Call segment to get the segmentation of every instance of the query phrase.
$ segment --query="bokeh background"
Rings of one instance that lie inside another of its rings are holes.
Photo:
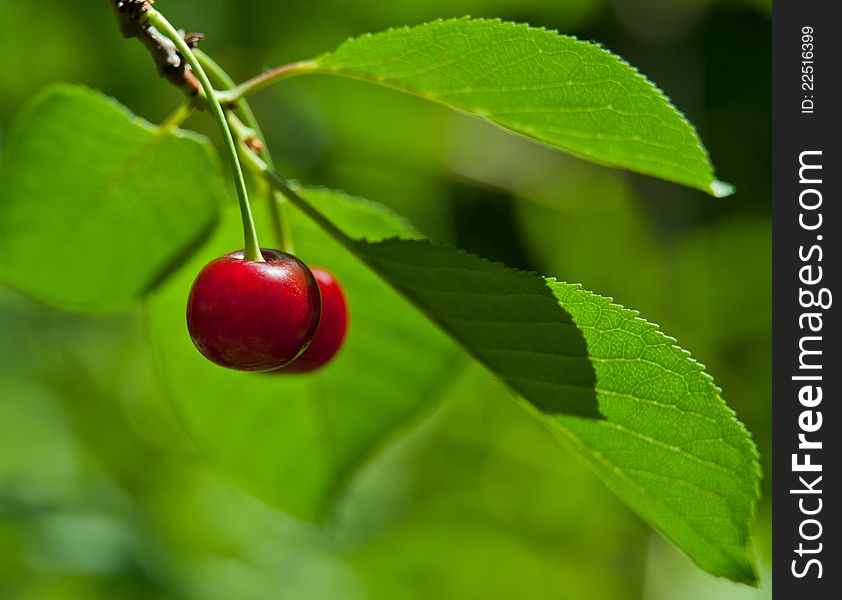
[[[383,202],[409,217],[423,232],[484,256],[585,286],[642,312],[705,363],[760,446],[766,480],[754,532],[762,585],[758,591],[708,576],[635,517],[480,371],[469,371],[452,384],[441,405],[367,464],[328,527],[316,527],[279,514],[243,492],[194,452],[161,391],[144,345],[140,311],[104,318],[52,312],[0,286],[0,597],[12,599],[364,599],[491,598],[634,600],[771,598],[769,474],[771,401],[770,62],[770,0],[426,0],[414,2],[160,0],[158,6],[176,25],[208,35],[202,47],[241,80],[267,67],[317,55],[354,34],[444,17],[471,15],[529,22],[603,43],[656,81],[699,129],[722,179],[737,185],[737,195],[722,201],[667,183],[595,166],[529,143],[447,109],[360,82],[311,76],[286,82],[253,98],[281,173]],[[152,122],[163,120],[181,97],[158,77],[142,46],[122,39],[105,0],[0,0],[0,135],[28,96],[54,81],[78,82],[101,89]],[[185,125],[215,137],[212,124],[200,114]],[[44,249],[45,260],[61,260],[61,247]]]

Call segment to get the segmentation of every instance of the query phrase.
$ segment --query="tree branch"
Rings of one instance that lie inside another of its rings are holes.
[[[154,0],[108,0],[117,17],[121,31],[125,38],[136,38],[145,46],[152,56],[158,69],[159,74],[181,90],[187,97],[194,97],[202,94],[202,88],[192,69],[175,47],[174,43],[147,22],[147,13]]]

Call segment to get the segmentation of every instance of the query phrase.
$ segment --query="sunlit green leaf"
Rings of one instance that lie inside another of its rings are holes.
[[[748,532],[758,494],[757,450],[744,427],[724,403],[711,377],[675,341],[630,310],[572,284],[568,284],[491,263],[448,246],[415,239],[355,240],[336,236],[526,401],[524,405],[570,448],[581,456],[619,497],[708,571],[742,582],[755,582]],[[315,195],[305,189],[300,192],[309,200],[296,199],[296,204],[316,215],[310,207],[324,205],[324,192]]]
[[[500,126],[600,164],[624,168],[694,187],[718,196],[730,194],[730,187],[716,179],[706,151],[692,126],[659,89],[621,59],[598,45],[551,31],[508,22],[467,18],[432,22],[417,27],[394,29],[353,39],[315,60],[313,70],[363,79],[406,91],[481,117]]]
[[[69,309],[90,311],[118,309],[130,304],[156,284],[209,232],[216,219],[217,207],[224,193],[218,162],[210,145],[203,138],[180,131],[166,132],[133,116],[115,101],[82,87],[54,86],[43,92],[24,108],[6,138],[0,163],[0,274],[5,281],[39,301]]]

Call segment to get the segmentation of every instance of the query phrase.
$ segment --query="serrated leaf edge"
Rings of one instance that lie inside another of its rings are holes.
[[[524,23],[504,20],[500,18],[473,18],[469,14],[461,17],[448,19],[440,18],[412,26],[408,25],[391,27],[378,32],[369,32],[347,38],[333,51],[325,52],[312,60],[319,70],[361,80],[375,82],[394,89],[401,90],[481,119],[503,130],[556,150],[561,150],[552,144],[531,137],[524,133],[513,130],[485,116],[443,101],[437,97],[394,82],[384,77],[367,76],[351,70],[334,67],[322,67],[321,62],[343,47],[361,39],[369,39],[380,35],[409,32],[418,28],[464,22],[491,23],[516,27],[525,31],[545,33],[555,37],[568,39],[596,48],[605,53],[616,63],[628,69],[655,92],[656,96],[675,112],[679,119],[679,124],[687,129],[708,168],[711,181],[705,191],[717,198],[724,198],[734,193],[735,189],[733,185],[717,179],[709,152],[702,142],[697,129],[682,110],[678,108],[664,91],[637,68],[598,41],[581,39],[574,35],[564,34],[553,28],[534,26]],[[593,157],[581,155],[574,151],[563,149],[562,151],[588,161],[611,167],[617,166],[608,161],[602,161]]]

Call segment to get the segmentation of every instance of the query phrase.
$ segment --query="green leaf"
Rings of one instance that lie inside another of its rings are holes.
[[[193,347],[187,331],[184,313],[190,285],[203,264],[222,254],[238,249],[242,236],[239,212],[232,205],[224,214],[219,229],[207,244],[149,298],[147,314],[149,340],[176,412],[198,446],[244,486],[277,507],[308,520],[322,520],[330,514],[336,500],[364,461],[409,421],[436,400],[463,363],[457,348],[416,310],[352,254],[296,210],[291,215],[297,255],[310,264],[323,266],[338,276],[348,297],[351,312],[350,333],[339,355],[327,367],[309,375],[254,374],[225,370],[209,362]],[[395,235],[416,236],[408,225],[383,208],[322,190],[310,190],[307,195],[349,235],[376,240]],[[268,241],[271,235],[261,230],[261,239]]]
[[[509,130],[601,164],[628,169],[683,184],[719,196],[731,194],[731,186],[716,179],[706,151],[691,124],[656,86],[618,57],[599,46],[551,31],[497,20],[463,18],[433,22],[410,28],[394,29],[349,40],[333,52],[315,59],[312,70],[357,78],[413,93],[483,118]]]
[[[760,474],[757,450],[747,431],[721,399],[720,392],[702,366],[670,338],[632,311],[574,285],[494,264],[448,246],[415,239],[359,240],[335,229],[317,208],[323,201],[304,189],[305,200],[275,177],[274,182],[298,206],[327,229],[525,400],[526,407],[572,450],[581,456],[621,499],[709,572],[745,583],[757,582],[749,545],[749,527],[758,495]]]
[[[756,450],[746,430],[720,398],[719,391],[702,367],[672,340],[632,311],[574,285],[503,267],[448,247],[423,241],[389,240],[380,243],[356,242],[359,252],[373,267],[527,401],[529,408],[556,436],[586,460],[613,491],[648,522],[661,531],[707,571],[745,583],[756,581],[748,546],[749,527],[758,493],[759,470]],[[569,409],[584,404],[595,397],[601,418],[584,418]]]
[[[218,205],[225,193],[217,160],[210,144],[204,138],[181,131],[166,132],[136,117],[112,99],[80,86],[52,86],[33,99],[23,110],[10,129],[0,164],[0,275],[8,283],[36,300],[66,309],[89,311],[115,310],[126,307],[152,288],[208,234],[216,222]]]

